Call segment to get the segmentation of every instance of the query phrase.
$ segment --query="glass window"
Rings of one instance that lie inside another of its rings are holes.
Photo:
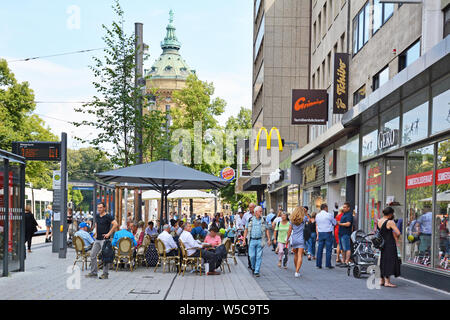
[[[381,27],[382,23],[382,16],[383,6],[380,2],[380,0],[374,0],[373,19],[373,31],[374,33]]]
[[[288,213],[292,213],[295,208],[299,205],[299,185],[295,184],[293,184],[288,186],[288,193],[287,198],[288,196],[287,203],[287,211]]]
[[[386,181],[385,186],[386,190],[385,194],[386,194],[385,204],[392,207],[395,211],[395,215],[394,219],[401,233],[404,219],[404,187],[403,183],[404,179],[404,160],[399,160],[387,159],[386,162],[385,173]],[[397,241],[397,247],[403,258],[403,237],[399,237]]]
[[[392,149],[397,147],[399,143],[400,121],[400,105],[395,105],[395,106],[386,111],[382,113],[380,119],[381,125],[378,143],[378,148],[380,152],[384,152]]]
[[[357,135],[352,138],[348,140],[347,144],[343,147],[343,150],[345,150],[346,156],[346,175],[348,176],[356,174],[359,172],[359,135]]]
[[[382,176],[381,161],[377,160],[378,161],[373,161],[368,164],[365,169],[366,171],[365,176],[366,180],[365,191],[365,212],[366,222],[365,227],[367,232],[370,233],[375,231],[376,225],[378,220],[381,216],[382,206]]]
[[[403,107],[403,118],[402,143],[406,144],[428,137],[428,90],[423,90],[423,91],[405,100]]]
[[[356,16],[353,21],[353,38],[354,48],[353,52],[356,53],[359,51],[368,40],[369,34],[369,3],[368,1],[361,10]]]
[[[433,145],[429,145],[409,152],[407,156],[408,164],[406,182],[406,201],[407,223],[407,241],[405,249],[405,257],[407,262],[429,267],[431,266],[431,244],[432,222],[433,219],[431,210],[432,206],[433,165],[434,157]]]
[[[443,38],[445,38],[449,33],[450,35],[450,5],[448,5],[444,10],[444,29]]]
[[[450,140],[446,140],[438,143],[437,156],[436,187],[435,223],[434,254],[434,266],[438,269],[450,272],[450,266],[449,262],[450,250],[449,216],[450,206]]]
[[[409,48],[399,55],[399,72],[408,66],[415,61],[420,57],[420,40],[419,40]]]
[[[378,118],[373,118],[366,122],[363,126],[361,130],[362,140],[362,159],[366,159],[377,154],[378,138]]]
[[[353,106],[357,105],[360,101],[364,99],[366,95],[366,91],[365,86],[364,84],[361,88],[356,91],[353,95]]]
[[[387,65],[383,70],[376,74],[373,78],[373,91],[377,90],[380,87],[386,83],[389,79],[389,68]]]
[[[254,52],[254,60],[256,60],[257,56],[258,56],[260,47],[264,36],[265,24],[265,15],[264,15],[261,20],[260,26],[258,32],[257,37],[255,41]]]
[[[254,88],[254,92],[253,93],[254,97],[253,97],[255,100],[263,84],[264,80],[264,61],[261,65],[260,69],[257,76],[255,80]]]
[[[432,107],[432,134],[445,130],[450,128],[450,77],[447,77],[445,80],[432,87],[433,102]]]

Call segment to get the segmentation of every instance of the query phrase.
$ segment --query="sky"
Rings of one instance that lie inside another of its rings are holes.
[[[115,16],[112,9],[113,0],[24,0],[3,2],[0,11],[0,58],[7,59],[10,68],[19,81],[28,81],[35,94],[37,105],[35,111],[46,123],[54,134],[60,136],[63,131],[68,134],[68,148],[83,147],[72,137],[91,138],[97,134],[94,130],[88,127],[77,128],[66,121],[88,119],[84,115],[75,112],[73,107],[79,107],[81,102],[88,101],[96,93],[92,83],[94,78],[89,66],[93,64],[92,56],[102,56],[102,50],[64,56],[50,57],[27,61],[12,61],[19,59],[57,54],[104,47],[102,24],[110,26]],[[216,90],[214,97],[219,97],[225,100],[227,104],[224,114],[218,117],[219,123],[224,124],[228,116],[236,116],[241,106],[251,108],[252,50],[252,0],[121,0],[120,3],[125,13],[125,28],[128,34],[134,33],[134,22],[143,22],[144,41],[149,47],[150,57],[143,67],[148,70],[161,52],[160,44],[166,33],[170,9],[174,10],[174,22],[177,38],[182,44],[180,52],[190,67],[195,70],[199,78],[204,81],[213,82]]]

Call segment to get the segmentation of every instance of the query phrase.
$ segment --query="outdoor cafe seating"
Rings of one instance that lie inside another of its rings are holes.
[[[179,255],[173,256],[167,256],[166,252],[166,248],[164,244],[160,239],[156,239],[155,241],[155,245],[158,252],[158,260],[154,270],[155,273],[157,269],[162,263],[163,269],[163,273],[165,273],[166,263],[168,266],[168,270],[170,271],[171,264],[173,261],[173,266],[177,268],[179,274],[180,270],[181,272],[180,265],[180,257]]]

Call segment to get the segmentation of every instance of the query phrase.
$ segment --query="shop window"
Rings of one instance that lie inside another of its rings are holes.
[[[450,238],[449,227],[450,183],[450,140],[446,140],[438,143],[437,154],[437,168],[435,181],[436,185],[435,223],[434,252],[434,264],[435,268],[449,272],[450,272]]]
[[[404,219],[404,187],[403,183],[404,179],[404,160],[399,160],[387,159],[386,161],[385,172],[385,180],[386,178],[385,187],[386,188],[385,195],[386,195],[385,204],[392,207],[395,211],[394,215],[395,215],[394,219],[401,233]],[[401,252],[400,256],[404,258],[403,251],[403,237],[399,237],[397,241],[397,249]]]
[[[362,154],[362,159],[366,159],[373,156],[377,154],[378,138],[378,118],[374,117],[365,123],[363,127],[361,128],[362,142],[361,150]]]
[[[353,20],[353,54],[355,54],[360,51],[360,50],[368,40],[369,34],[369,1],[365,5],[356,16]]]
[[[349,139],[347,143],[342,149],[345,150],[346,166],[346,172],[347,176],[350,176],[354,174],[358,174],[359,170],[359,135],[357,135],[350,139]]]
[[[376,74],[373,78],[373,91],[377,90],[380,87],[386,83],[389,79],[389,68],[387,65],[383,70]]]
[[[430,145],[408,152],[407,157],[406,197],[407,231],[407,240],[405,248],[405,257],[407,262],[427,267],[431,267],[431,243],[432,223],[433,219],[431,209],[432,211],[433,178],[434,174],[433,169],[434,156],[433,145]]]
[[[415,95],[405,100],[403,107],[403,119],[402,142],[403,144],[407,144],[428,137],[428,90],[423,90]]]
[[[444,29],[443,38],[448,37],[446,36],[450,34],[450,5],[448,5],[444,10]]]
[[[293,211],[299,204],[299,186],[295,184],[293,184],[288,186],[287,210],[287,211],[289,214],[293,212]]]
[[[364,99],[366,95],[366,89],[364,84],[363,86],[356,91],[353,95],[353,106],[357,105],[360,101]]]
[[[370,233],[375,231],[377,222],[381,217],[383,208],[382,205],[382,172],[381,161],[377,160],[378,161],[373,161],[368,164],[365,169],[365,177],[366,181],[365,188],[365,227],[367,232]]]
[[[373,33],[375,33],[380,27],[386,23],[393,14],[394,8],[394,4],[392,3],[380,3],[380,0],[374,0],[373,19]]]
[[[380,119],[381,125],[378,143],[378,148],[379,152],[383,152],[388,151],[397,147],[399,143],[400,121],[400,105],[396,105],[388,110],[382,113]]]
[[[450,90],[448,89],[450,86],[450,77],[448,77],[432,87],[432,93],[433,97],[432,104],[432,134],[434,134],[450,128]]]
[[[420,40],[415,43],[409,48],[399,55],[399,72],[407,67],[412,63],[417,60],[420,56]]]

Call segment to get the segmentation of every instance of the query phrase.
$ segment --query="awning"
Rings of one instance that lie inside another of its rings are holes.
[[[265,190],[267,186],[266,184],[261,184],[261,177],[254,177],[252,178],[244,184],[243,189],[245,191],[256,191]]]

